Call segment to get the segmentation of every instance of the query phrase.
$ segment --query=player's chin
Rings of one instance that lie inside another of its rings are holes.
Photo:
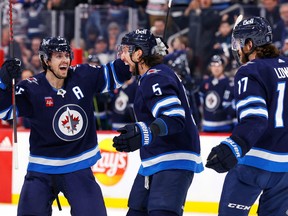
[[[60,70],[60,71],[59,75],[66,78],[68,73],[68,70]]]
[[[60,79],[65,79],[67,77],[67,73],[61,73],[58,75]]]

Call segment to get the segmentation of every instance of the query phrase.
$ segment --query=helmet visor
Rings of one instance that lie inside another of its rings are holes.
[[[236,38],[232,37],[231,46],[232,51],[237,51],[241,49],[241,42],[239,38]]]
[[[116,49],[117,51],[117,55],[119,58],[121,54],[127,52],[131,55],[135,50],[136,47],[134,45],[130,45],[122,44],[121,45],[117,45]]]
[[[231,46],[233,56],[237,63],[237,67],[238,66],[242,65],[240,58],[240,56],[239,52],[241,49],[241,40],[237,38],[234,38],[232,35]]]

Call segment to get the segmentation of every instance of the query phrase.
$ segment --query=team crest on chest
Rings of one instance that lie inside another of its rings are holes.
[[[73,141],[79,139],[83,137],[87,129],[88,123],[88,119],[86,114],[83,109],[79,106],[74,104],[70,104],[63,106],[58,109],[58,110],[55,114],[52,124],[53,124],[53,129],[56,135],[61,139],[65,141]]]
[[[220,103],[220,99],[219,94],[215,91],[209,91],[206,96],[205,101],[205,109],[211,112],[216,110],[219,107]]]

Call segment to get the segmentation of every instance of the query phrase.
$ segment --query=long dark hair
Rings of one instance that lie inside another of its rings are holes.
[[[280,51],[272,44],[269,44],[261,46],[255,48],[256,54],[258,58],[272,58],[279,57],[280,55]]]
[[[144,62],[147,66],[152,67],[159,64],[163,63],[163,56],[157,54],[155,55],[146,56],[142,58]]]

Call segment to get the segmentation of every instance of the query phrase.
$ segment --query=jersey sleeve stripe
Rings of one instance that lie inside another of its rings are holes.
[[[254,115],[255,116],[260,116],[264,117],[268,119],[268,114],[267,109],[261,108],[247,108],[249,109],[242,110],[239,115],[240,121],[244,118],[248,116]]]
[[[110,79],[108,69],[109,68],[105,65],[103,65],[104,70],[105,82],[106,83],[104,88],[101,93],[104,93],[109,91],[110,89],[109,90],[110,83]]]
[[[185,118],[185,113],[184,109],[178,108],[174,108],[176,109],[171,109],[163,112],[163,115],[170,116],[180,116]]]
[[[159,110],[163,107],[168,107],[172,105],[180,105],[181,103],[179,99],[175,96],[170,96],[172,97],[168,97],[161,100],[156,103],[152,109],[152,113],[155,118],[157,118]]]
[[[237,110],[242,107],[244,107],[252,103],[261,103],[265,105],[266,107],[266,103],[264,99],[260,97],[250,96],[252,97],[248,97],[243,100],[240,100],[236,105]]]
[[[116,71],[114,65],[114,61],[110,63],[110,65],[112,72],[114,81],[116,85],[114,85],[114,88],[120,88],[123,84],[124,83],[120,82],[117,76]]]

